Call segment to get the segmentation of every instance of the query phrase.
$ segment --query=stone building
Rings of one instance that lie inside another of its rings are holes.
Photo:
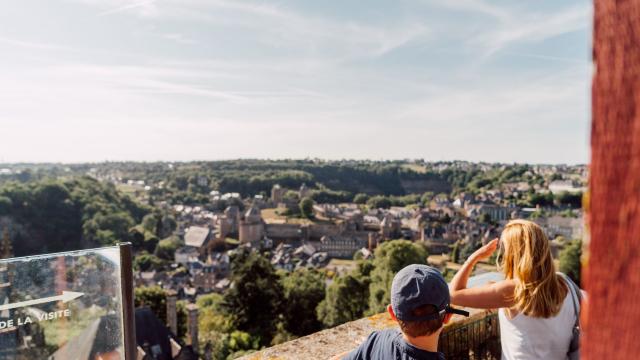
[[[343,236],[323,236],[319,243],[311,243],[319,252],[325,252],[329,257],[346,258],[352,258],[355,252],[364,247],[368,247],[368,240],[355,237]]]
[[[248,210],[246,211],[242,218],[239,222],[239,240],[241,244],[248,243],[254,243],[259,241],[263,238],[264,234],[264,226],[261,215],[260,210],[253,206]]]
[[[238,226],[240,215],[240,211],[238,207],[239,206],[231,205],[233,206],[229,206],[225,209],[224,214],[228,222],[229,226],[229,233],[233,234],[237,234],[238,230]]]
[[[469,216],[475,218],[480,216],[484,214],[488,214],[492,221],[504,221],[510,219],[513,208],[506,207],[495,204],[485,203],[480,205],[472,206],[468,212]]]
[[[281,187],[279,184],[275,184],[272,188],[271,193],[271,199],[274,205],[276,205],[283,202],[284,196],[287,190],[286,189]]]
[[[213,244],[213,236],[212,232],[208,227],[194,226],[190,226],[187,230],[184,237],[185,242],[185,246],[197,249],[200,255],[200,257],[204,258],[210,253],[210,248]]]
[[[193,278],[193,285],[197,288],[202,290],[207,293],[213,290],[217,281],[217,275],[218,273],[216,267],[211,264],[205,264],[200,270],[194,271]]]
[[[380,224],[380,233],[383,240],[390,240],[398,238],[400,236],[401,224],[400,220],[388,213],[384,217]]]

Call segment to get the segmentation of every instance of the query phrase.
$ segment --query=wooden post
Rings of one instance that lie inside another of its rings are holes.
[[[640,183],[640,2],[636,0],[595,0],[594,47],[595,74],[593,79],[592,100],[592,158],[590,176],[590,209],[589,216],[590,240],[588,262],[583,272],[584,283],[588,292],[588,304],[582,313],[583,337],[581,353],[584,359],[636,359],[640,353],[640,301]]]

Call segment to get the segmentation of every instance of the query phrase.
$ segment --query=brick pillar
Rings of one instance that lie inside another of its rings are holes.
[[[640,179],[640,2],[636,0],[595,0],[594,45],[595,71],[592,92],[592,159],[590,173],[590,211],[589,215],[590,241],[588,262],[583,272],[586,288],[589,294],[589,302],[582,315],[584,332],[581,353],[584,359],[636,359],[640,353],[640,302]]]
[[[168,290],[166,293],[166,307],[167,315],[166,317],[167,321],[167,325],[171,332],[177,337],[177,310],[176,306],[177,298],[177,292],[173,290]]]
[[[192,347],[195,352],[198,353],[198,309],[197,305],[193,304],[187,304],[188,318],[188,331],[189,343]]]

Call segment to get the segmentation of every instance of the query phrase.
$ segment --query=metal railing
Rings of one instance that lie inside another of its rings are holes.
[[[499,326],[497,313],[488,313],[482,318],[446,327],[441,335],[440,342],[440,351],[444,353],[447,360],[487,360],[500,359],[501,353]]]

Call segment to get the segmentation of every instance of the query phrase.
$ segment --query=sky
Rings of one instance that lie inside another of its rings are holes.
[[[293,1],[195,0],[21,0],[1,5],[0,25],[0,162],[175,161],[251,158],[392,159],[458,160],[530,163],[587,163],[589,159],[592,5],[591,1],[388,0]]]

